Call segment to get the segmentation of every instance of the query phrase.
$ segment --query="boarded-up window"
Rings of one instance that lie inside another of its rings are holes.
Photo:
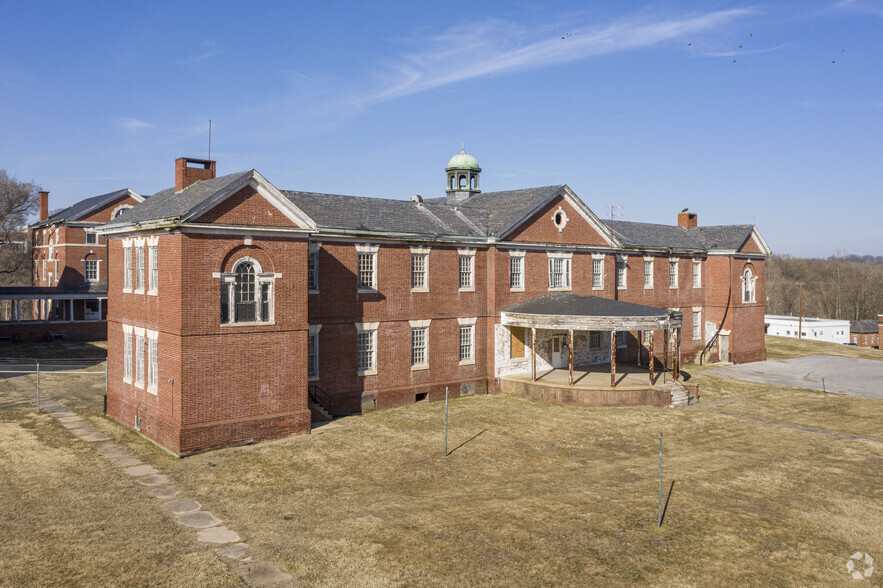
[[[510,358],[523,358],[525,355],[525,327],[519,327],[513,326],[510,327],[511,335]]]

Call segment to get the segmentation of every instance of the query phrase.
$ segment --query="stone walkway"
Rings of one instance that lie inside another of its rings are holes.
[[[88,421],[55,400],[41,402],[41,408],[82,441],[93,445],[99,454],[133,478],[134,482],[150,489],[150,494],[159,501],[180,526],[195,530],[195,540],[201,543],[216,546],[215,553],[227,562],[231,570],[251,586],[293,585],[296,579],[273,563],[256,560],[249,553],[249,544],[243,541],[237,532],[223,525],[223,521],[201,507],[201,503],[186,497],[181,497],[166,475],[152,466],[144,463],[129,450],[95,427]]]

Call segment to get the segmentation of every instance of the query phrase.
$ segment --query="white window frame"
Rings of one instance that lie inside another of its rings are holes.
[[[475,261],[476,249],[458,249],[458,280],[459,292],[475,292]],[[464,262],[467,268],[464,272]]]
[[[136,327],[134,328],[135,338],[135,343],[133,349],[135,357],[135,364],[134,385],[139,388],[144,388],[145,369],[144,352],[145,329]]]
[[[264,272],[259,262],[253,258],[245,256],[235,262],[229,273],[216,273],[212,276],[220,279],[220,285],[227,298],[227,316],[220,316],[220,323],[222,327],[261,325],[275,324],[275,279],[283,277],[281,273]],[[239,267],[246,263],[250,263],[254,269],[255,277],[255,321],[239,321],[237,316],[236,289],[236,274]],[[267,286],[267,311],[264,313],[264,286]]]
[[[321,249],[321,242],[311,242],[308,251],[308,293],[315,294],[319,292],[319,253]]]
[[[158,289],[159,272],[158,263],[158,237],[153,237],[148,240],[148,289],[147,291],[148,295],[158,295]]]
[[[750,267],[746,267],[743,272],[741,279],[742,283],[742,297],[741,299],[743,304],[756,303],[756,277]]]
[[[677,289],[679,282],[679,266],[678,259],[674,258],[669,258],[669,289]]]
[[[130,241],[127,245],[124,239],[123,253],[124,263],[123,293],[132,293],[132,271],[133,267],[132,260],[132,246]]]
[[[89,229],[84,229],[85,237],[84,243],[87,245],[98,245],[98,235],[94,231]],[[91,241],[90,239],[91,236]]]
[[[412,292],[429,292],[429,256],[430,248],[426,247],[410,247],[411,256],[410,267],[411,271],[410,275]],[[416,267],[422,263],[422,268]]]
[[[47,280],[47,263],[46,259],[42,259],[42,280],[45,281]]]
[[[592,284],[593,290],[604,290],[604,269],[605,255],[601,254],[592,254]]]
[[[627,256],[619,255],[616,258],[616,288],[619,290],[627,290],[627,277],[628,265]]]
[[[147,391],[155,395],[158,393],[158,331],[146,330],[148,351],[147,376]]]
[[[308,381],[319,381],[319,335],[322,325],[309,325],[308,344]],[[309,351],[311,344],[313,351],[312,355]]]
[[[653,289],[654,283],[654,257],[643,257],[644,266],[643,264],[644,272],[644,289]]]
[[[378,339],[377,334],[380,322],[374,322],[372,323],[356,323],[357,333],[357,375],[362,376],[376,375],[378,373],[377,354],[377,345]],[[368,363],[363,366],[360,361],[361,357],[361,352],[360,348],[363,337],[368,337],[369,350]]]
[[[124,342],[123,359],[124,364],[123,377],[123,381],[131,384],[133,380],[133,339],[132,326],[123,324],[122,326]]]
[[[509,278],[511,292],[525,292],[525,251],[510,251]]]
[[[643,343],[645,346],[649,345],[651,337],[652,337],[652,331],[650,330],[646,330],[644,331],[643,332]]]
[[[59,260],[57,257],[57,253],[56,256],[53,261],[54,261],[54,272],[55,280],[56,284],[58,284],[60,279],[59,268]],[[100,268],[99,270],[99,281],[100,279]]]
[[[429,327],[431,320],[411,320],[409,323],[411,327],[411,371],[429,369]]]
[[[135,246],[135,276],[134,293],[139,294],[144,292],[145,252],[145,248],[142,241],[142,244]]]
[[[357,292],[362,293],[376,293],[378,282],[378,254],[379,246],[368,244],[356,244],[357,256],[356,273],[357,283]],[[370,281],[363,281],[362,271],[370,273]],[[363,269],[363,263],[367,264],[370,261],[370,269]]]
[[[83,260],[84,266],[84,282],[98,282],[100,275],[100,260],[96,259],[92,259],[88,260]],[[94,276],[90,278],[90,266],[94,267]]]
[[[692,307],[692,321],[693,319],[692,330],[693,340],[702,340],[702,316],[701,307]]]
[[[475,365],[475,325],[477,317],[469,318],[458,318],[458,349],[459,365]],[[468,348],[468,354],[464,358],[464,335],[468,337],[466,344]]]
[[[548,291],[571,291],[572,258],[572,252],[547,251],[548,261]],[[560,283],[555,277],[561,276]]]
[[[693,259],[692,264],[692,276],[693,288],[702,288],[701,265],[701,259]]]

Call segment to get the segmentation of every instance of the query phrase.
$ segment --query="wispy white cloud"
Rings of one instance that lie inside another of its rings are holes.
[[[834,5],[835,8],[864,14],[868,14],[880,17],[883,17],[883,7],[882,3],[865,0],[841,0]]]
[[[742,56],[746,55],[768,53],[780,50],[789,47],[791,43],[785,43],[771,47],[758,49],[739,49],[731,51],[717,52],[710,52],[705,54],[706,56],[713,57],[725,57]]]
[[[153,128],[155,125],[149,122],[134,118],[123,118],[118,121],[120,127],[128,131],[136,131],[144,129]]]
[[[178,64],[183,66],[195,64],[223,54],[223,51],[217,47],[215,41],[204,41],[202,44],[204,50],[200,53],[179,59]]]
[[[650,19],[646,17],[633,17],[598,26],[590,26],[568,29],[548,26],[538,29],[530,29],[502,20],[488,20],[460,25],[434,37],[410,40],[421,49],[402,57],[400,62],[391,64],[390,71],[379,80],[378,89],[357,99],[363,105],[378,103],[490,74],[505,74],[558,65],[602,55],[654,46],[675,39],[716,29],[739,18],[754,13],[749,9],[736,9],[702,14],[693,14],[677,18]]]

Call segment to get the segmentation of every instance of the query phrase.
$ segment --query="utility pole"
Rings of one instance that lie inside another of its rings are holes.
[[[798,282],[799,290],[799,319],[798,338],[802,340],[802,329],[803,307],[803,303],[802,288],[806,284],[802,282]]]

